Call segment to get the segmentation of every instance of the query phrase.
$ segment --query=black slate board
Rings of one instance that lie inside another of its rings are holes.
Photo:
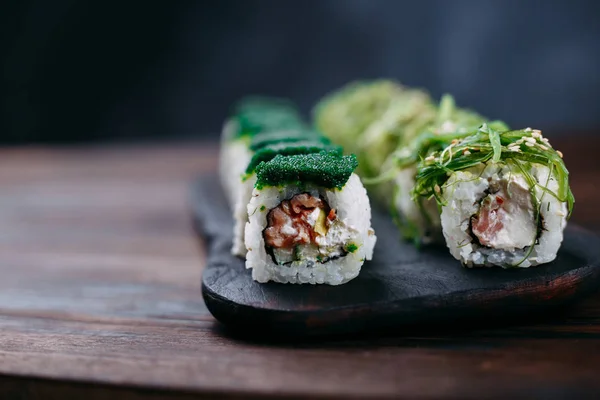
[[[567,228],[563,245],[555,261],[546,265],[525,269],[503,270],[498,268],[466,269],[450,255],[445,247],[426,248],[420,251],[400,240],[398,231],[386,213],[374,209],[372,223],[378,239],[373,260],[363,265],[360,276],[341,286],[317,285],[299,285],[272,283],[260,284],[252,280],[251,271],[245,269],[243,260],[230,254],[233,220],[217,178],[213,175],[199,178],[194,187],[192,201],[196,228],[207,242],[207,264],[203,273],[202,290],[205,303],[212,314],[225,325],[242,333],[267,332],[282,336],[304,336],[358,332],[423,323],[451,323],[457,319],[474,318],[506,318],[572,302],[596,291],[600,283],[600,237],[573,225]]]

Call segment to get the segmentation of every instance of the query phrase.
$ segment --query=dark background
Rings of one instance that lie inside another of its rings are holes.
[[[0,142],[59,142],[88,140],[185,137],[216,135],[231,103],[244,94],[257,93],[292,97],[306,113],[321,95],[355,78],[393,77],[407,84],[427,88],[436,97],[447,91],[455,95],[459,105],[471,107],[490,117],[504,119],[514,126],[531,126],[563,133],[589,131],[600,127],[599,101],[600,85],[600,1],[489,0],[440,1],[351,0],[255,0],[124,2],[53,0],[3,2],[0,11],[0,65],[2,69],[0,116]]]

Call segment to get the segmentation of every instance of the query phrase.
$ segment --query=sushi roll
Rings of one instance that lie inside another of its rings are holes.
[[[376,239],[371,223],[371,211],[368,197],[359,177],[353,173],[358,164],[355,156],[343,156],[339,151],[332,150],[309,154],[283,155],[279,154],[270,160],[256,165],[256,181],[247,210],[249,220],[245,227],[246,267],[252,269],[252,277],[259,282],[302,283],[339,285],[357,277],[364,262],[371,259]]]
[[[262,148],[276,142],[307,140],[307,129],[299,114],[290,102],[283,99],[262,97],[249,97],[240,101],[236,106],[233,115],[225,123],[221,137],[220,158],[220,180],[230,207],[234,213],[235,224],[232,251],[234,255],[245,256],[245,250],[243,236],[245,223],[247,219],[246,209],[252,190],[252,176],[248,173],[248,169],[255,153]]]
[[[441,224],[444,237],[451,254],[468,267],[486,266],[515,267],[524,268],[549,262],[555,259],[563,238],[563,232],[575,201],[569,187],[568,174],[560,152],[553,149],[548,140],[542,136],[541,131],[529,129],[500,132],[485,124],[471,135],[456,140],[442,150],[436,151],[419,163],[413,195],[417,199],[435,199],[441,210]]]
[[[256,183],[256,168],[262,162],[266,162],[278,155],[311,154],[329,150],[341,155],[342,151],[341,147],[332,145],[327,139],[318,135],[315,131],[304,129],[299,129],[294,131],[268,132],[256,134],[251,140],[250,151],[252,155],[243,174],[238,179],[238,187],[234,204],[234,239],[231,253],[242,257],[246,255],[246,248],[244,244],[245,225],[248,221],[247,207],[252,197],[253,190]]]
[[[390,166],[393,181],[392,214],[405,239],[413,241],[417,245],[443,242],[440,216],[437,203],[434,199],[419,197],[413,199],[412,194],[419,161],[425,159],[431,159],[431,154],[469,135],[487,121],[486,118],[470,110],[458,108],[452,96],[444,95],[440,102],[435,120],[410,142],[403,146],[392,155]],[[503,131],[509,128],[501,121],[488,122],[490,127]]]
[[[236,198],[235,194],[242,176],[252,155],[250,145],[253,137],[260,133],[268,132],[275,133],[283,131],[294,131],[305,127],[302,119],[291,103],[283,99],[263,97],[249,97],[237,102],[233,114],[225,123],[221,134],[220,169],[220,179],[230,206],[234,207]]]
[[[252,269],[253,278],[260,282],[274,281],[285,283],[342,284],[357,276],[365,259],[371,259],[376,238],[370,224],[370,203],[359,177],[353,173],[358,163],[355,156],[344,156],[341,149],[316,131],[306,127],[294,109],[286,102],[262,99],[258,102],[246,100],[237,107],[237,113],[225,124],[221,154],[221,178],[223,187],[228,194],[235,221],[232,254],[246,257],[246,267]]]
[[[364,133],[373,122],[379,120],[386,112],[396,97],[401,95],[403,88],[395,82],[387,80],[377,80],[373,81],[362,81],[352,82],[325,96],[315,107],[313,112],[316,127],[334,142],[341,145],[348,151],[358,154],[360,149],[358,143]],[[358,171],[362,171],[365,167],[361,165]]]
[[[393,81],[387,80],[353,82],[324,97],[314,108],[315,127],[335,143],[342,145],[345,150],[356,154],[359,161],[358,173],[364,178],[371,178],[379,175],[386,159],[399,145],[409,141],[435,118],[435,106],[428,94],[421,90],[407,88]],[[384,202],[388,196],[385,190],[377,194]],[[378,192],[381,187],[374,187],[374,191]]]

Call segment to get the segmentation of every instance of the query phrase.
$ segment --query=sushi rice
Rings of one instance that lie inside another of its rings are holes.
[[[357,174],[352,174],[342,190],[325,188],[310,184],[301,188],[295,185],[288,185],[284,187],[268,187],[261,190],[255,188],[247,208],[249,217],[245,233],[247,253],[246,264],[247,268],[252,268],[252,277],[259,282],[274,281],[284,283],[303,283],[336,285],[345,283],[357,276],[364,261],[372,258],[376,238],[371,227],[371,211],[368,196]],[[337,210],[337,218],[321,241],[318,249],[307,250],[300,260],[284,265],[278,264],[266,250],[265,242],[262,232],[267,228],[267,214],[284,200],[291,198],[300,193],[308,193],[313,196],[323,198],[331,208]],[[320,257],[329,257],[328,262],[319,262]]]
[[[539,130],[526,129],[522,130],[498,132],[485,124],[471,135],[463,136],[441,151],[435,152],[419,164],[413,195],[415,199],[435,199],[441,209],[441,224],[445,240],[451,254],[467,267],[482,266],[518,267],[523,268],[550,262],[555,259],[563,239],[563,232],[573,208],[574,200],[568,181],[568,172],[562,160],[562,153],[555,150]]]

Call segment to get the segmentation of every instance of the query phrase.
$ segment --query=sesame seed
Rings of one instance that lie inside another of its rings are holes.
[[[451,142],[451,144],[458,144],[459,143],[458,139],[453,139]]]
[[[472,154],[471,153],[469,150],[464,150],[463,153],[463,155],[467,156]]]
[[[543,150],[548,150],[548,147],[543,145],[539,145],[539,147]]]
[[[532,133],[532,137],[536,138],[540,138],[541,136],[541,132],[539,131],[533,131]]]
[[[441,126],[440,132],[443,132],[448,133],[454,131],[456,128],[456,124],[451,121],[447,120],[449,121],[445,121]]]
[[[434,187],[434,191],[437,193],[440,193],[441,191],[441,190],[440,186],[436,184]]]
[[[549,139],[548,139],[544,137],[540,138],[540,140],[547,144],[549,144]]]
[[[532,131],[532,128],[528,127],[523,131],[528,132]]]
[[[534,133],[540,134],[541,136],[542,131],[537,129],[534,129],[533,132]]]
[[[562,152],[557,150],[558,151],[556,151],[560,158],[563,158],[563,153]]]
[[[529,147],[533,147],[534,145],[535,144],[528,141],[524,143],[526,144],[525,145]]]
[[[509,147],[508,149],[513,152],[519,152],[521,151],[520,148],[516,147]]]
[[[426,156],[425,161],[431,161],[435,160],[435,156],[431,155],[427,157]]]
[[[524,141],[524,139],[520,139],[518,140],[513,144],[519,145],[523,143]]]
[[[525,141],[529,143],[535,144],[536,143],[536,139],[532,137],[529,137],[525,138]]]

